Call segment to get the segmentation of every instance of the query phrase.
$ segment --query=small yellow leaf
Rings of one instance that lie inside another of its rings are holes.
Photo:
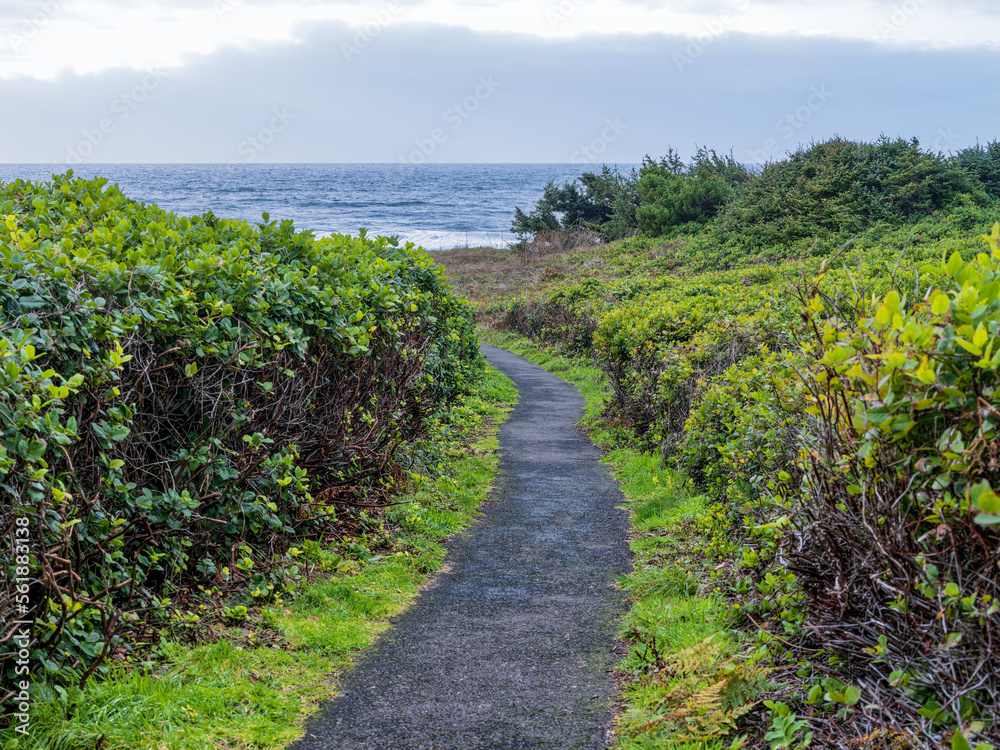
[[[893,290],[886,295],[884,301],[885,306],[889,308],[893,312],[899,312],[901,301],[899,294]]]
[[[945,293],[939,293],[933,298],[932,305],[932,310],[935,315],[943,315],[949,311],[951,303],[950,299]]]
[[[973,344],[978,347],[983,347],[989,341],[989,335],[984,326],[980,324],[973,337]]]

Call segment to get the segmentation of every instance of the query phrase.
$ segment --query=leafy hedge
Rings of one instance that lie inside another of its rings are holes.
[[[926,738],[954,728],[983,740],[999,741],[1000,649],[996,636],[1000,625],[1000,471],[1000,392],[1000,223],[988,239],[991,250],[966,263],[957,252],[945,262],[921,268],[922,290],[831,296],[817,279],[806,295],[815,349],[803,379],[811,427],[798,463],[803,472],[795,523],[784,544],[787,565],[810,600],[807,625],[819,644],[845,660],[844,670],[873,701],[860,710],[880,726],[905,727]]]
[[[107,657],[130,647],[119,635],[126,625],[152,636],[142,623],[181,617],[190,591],[243,587],[264,598],[294,587],[295,571],[284,554],[294,540],[331,534],[362,493],[378,489],[400,472],[406,444],[423,434],[430,415],[475,380],[481,366],[470,315],[424,252],[379,238],[336,236],[318,240],[287,222],[252,225],[206,215],[186,218],[129,200],[103,180],[74,180],[71,173],[41,185],[20,181],[0,186],[0,484],[7,500],[0,504],[0,553],[8,575],[0,592],[0,606],[6,613],[17,600],[11,530],[29,518],[32,548],[28,619],[33,622],[33,654],[50,680],[85,680]],[[5,694],[12,667],[9,654],[0,662]],[[10,652],[11,629],[0,632],[0,651]]]

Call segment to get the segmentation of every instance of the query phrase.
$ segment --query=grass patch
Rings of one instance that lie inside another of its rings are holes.
[[[390,626],[389,619],[407,607],[445,556],[441,542],[473,521],[490,488],[498,468],[497,431],[518,396],[510,380],[491,368],[474,394],[453,407],[440,434],[449,436],[435,477],[415,475],[409,503],[391,508],[380,527],[378,552],[350,559],[315,545],[302,550],[302,562],[320,572],[294,599],[247,613],[244,621],[224,630],[219,641],[195,647],[167,642],[160,647],[161,660],[144,668],[134,665],[117,666],[105,679],[89,683],[84,690],[71,689],[34,703],[30,738],[0,729],[0,746],[7,750],[153,749],[160,750],[261,750],[284,747],[301,736],[303,722],[321,702],[336,695],[338,673]],[[357,549],[365,550],[368,539],[357,539]]]
[[[660,467],[659,458],[622,448],[610,455],[632,516],[634,570],[621,581],[633,603],[621,627],[630,652],[618,667],[626,681],[622,696],[623,709],[615,722],[616,747],[620,750],[675,750],[725,748],[739,745],[738,719],[756,706],[767,687],[766,671],[745,658],[748,637],[735,627],[733,606],[713,588],[711,568],[700,548],[704,541],[705,498],[692,492],[685,476]]]

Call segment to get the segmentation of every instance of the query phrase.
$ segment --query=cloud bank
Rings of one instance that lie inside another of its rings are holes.
[[[729,151],[744,162],[778,157],[799,144],[837,134],[862,140],[887,135],[919,138],[925,146],[947,151],[996,137],[1000,95],[993,79],[1000,55],[991,45],[917,47],[859,40],[739,33],[723,26],[694,36],[657,33],[585,35],[563,38],[389,20],[382,24],[375,17],[360,28],[336,21],[300,22],[289,39],[187,55],[175,67],[147,70],[119,68],[81,75],[67,70],[46,81],[24,76],[0,80],[5,116],[0,122],[0,162],[91,162],[555,162],[634,163],[647,153],[657,157],[670,145],[689,155],[698,144]]]

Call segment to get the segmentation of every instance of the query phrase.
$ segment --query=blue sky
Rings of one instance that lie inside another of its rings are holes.
[[[861,140],[889,135],[919,138],[926,147],[947,151],[999,137],[1000,91],[994,80],[1000,65],[1000,5],[985,0],[876,2],[872,0],[837,2],[766,0],[550,0],[393,0],[385,2],[325,2],[321,0],[6,0],[0,8],[0,162],[528,162],[631,163],[674,147],[687,156],[700,144],[755,162],[776,158],[804,143],[837,135]]]

